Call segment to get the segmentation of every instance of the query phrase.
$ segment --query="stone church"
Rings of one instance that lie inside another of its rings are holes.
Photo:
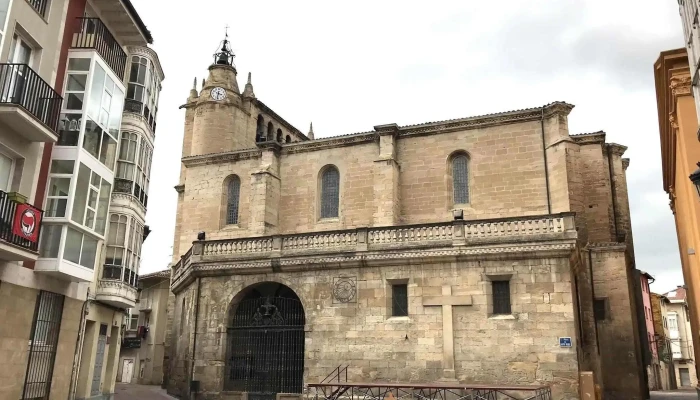
[[[312,129],[305,135],[256,97],[250,75],[242,91],[226,40],[199,89],[196,82],[186,102],[182,162],[178,198],[164,368],[168,393],[184,398],[226,399],[241,391],[257,399],[274,398],[275,393],[302,393],[306,384],[320,382],[338,366],[348,366],[348,382],[451,382],[497,384],[543,384],[551,386],[554,399],[579,399],[579,373],[589,370],[608,398],[635,400],[644,399],[644,380],[634,296],[634,257],[626,177],[629,160],[623,157],[625,146],[606,142],[605,132],[569,134],[567,119],[574,106],[560,101],[533,108],[412,125],[382,124],[367,132],[315,139]]]

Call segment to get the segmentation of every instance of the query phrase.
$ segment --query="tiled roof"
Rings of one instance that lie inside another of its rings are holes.
[[[675,290],[665,293],[664,296],[668,298],[668,299],[672,301],[685,300],[686,298],[686,291],[685,287],[681,286],[678,286]]]
[[[159,271],[147,274],[141,275],[138,280],[142,280],[152,278],[158,278],[169,279],[170,277],[170,270],[161,270],[163,271]]]

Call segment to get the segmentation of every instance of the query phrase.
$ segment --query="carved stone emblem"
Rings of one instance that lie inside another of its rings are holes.
[[[334,278],[333,291],[333,298],[334,302],[345,303],[354,303],[356,300],[356,289],[357,291],[356,278],[354,277],[340,277]]]

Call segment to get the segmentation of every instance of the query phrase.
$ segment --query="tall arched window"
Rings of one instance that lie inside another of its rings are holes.
[[[276,141],[279,143],[281,143],[283,139],[283,135],[282,130],[278,128],[277,131]]]
[[[269,141],[273,141],[274,139],[274,128],[272,122],[270,121],[267,126],[267,140]]]
[[[464,154],[457,154],[452,159],[452,172],[453,194],[453,200],[455,204],[464,204],[469,203],[468,172],[468,157]]]
[[[227,186],[226,219],[226,224],[237,224],[238,222],[239,207],[240,189],[240,179],[234,175],[229,180]]]
[[[339,214],[339,170],[334,166],[328,166],[323,171],[321,177],[321,195],[320,199],[321,203],[321,209],[320,218],[337,218]]]
[[[290,135],[286,135],[285,142],[287,143],[291,143],[292,141],[291,137]]]
[[[257,120],[256,135],[256,142],[266,141],[265,140],[264,123],[264,119],[262,115],[259,115]]]

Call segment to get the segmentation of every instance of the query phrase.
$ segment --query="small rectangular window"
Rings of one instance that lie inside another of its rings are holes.
[[[392,316],[408,316],[408,303],[407,288],[407,284],[393,284],[392,287]]]
[[[498,315],[511,314],[511,310],[510,287],[509,281],[492,281],[493,297],[493,314]]]
[[[607,318],[607,303],[606,299],[595,299],[594,302],[594,317],[596,321],[600,321],[608,319]]]

